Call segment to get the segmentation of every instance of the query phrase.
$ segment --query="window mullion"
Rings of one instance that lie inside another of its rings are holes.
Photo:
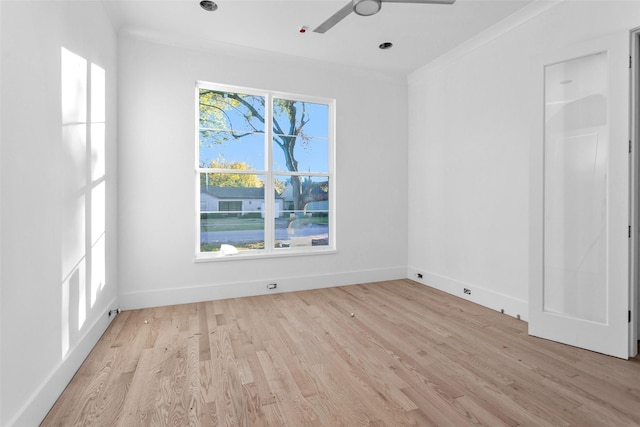
[[[272,252],[274,247],[275,233],[275,211],[274,188],[274,176],[272,168],[273,160],[272,144],[273,134],[273,98],[271,94],[267,94],[265,101],[265,163],[264,168],[266,172],[265,175],[265,189],[264,193],[265,203],[264,224],[265,230],[265,252]]]

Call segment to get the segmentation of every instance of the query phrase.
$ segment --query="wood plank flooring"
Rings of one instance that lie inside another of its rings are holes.
[[[122,312],[117,316],[41,425],[45,426],[455,426],[476,425],[499,426],[640,426],[640,359],[626,361],[527,336],[526,323],[408,280],[395,281]]]

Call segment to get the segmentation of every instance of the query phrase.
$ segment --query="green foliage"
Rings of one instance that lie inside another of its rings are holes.
[[[216,252],[220,250],[221,244],[222,243],[201,243],[201,247],[200,248],[201,252]]]
[[[218,213],[210,213],[206,214],[201,214],[201,227],[202,231],[227,231],[250,230],[264,230],[264,219],[261,218],[260,213],[240,215],[226,215]],[[207,215],[205,219],[202,215]]]
[[[258,212],[248,212],[241,215],[241,218],[254,219],[258,219],[263,222],[262,218],[262,214],[259,210]]]
[[[264,132],[264,124],[265,98],[260,96],[221,92],[200,88],[199,114],[200,126],[200,143],[211,144],[221,143],[231,139],[239,139],[249,134],[257,132]]]

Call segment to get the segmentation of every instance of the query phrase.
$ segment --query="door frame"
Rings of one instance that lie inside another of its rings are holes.
[[[631,313],[629,333],[629,357],[635,357],[638,353],[638,342],[640,338],[640,284],[640,259],[640,202],[640,69],[640,26],[630,31],[630,112],[630,140],[632,155],[630,159],[630,185],[631,211],[630,216],[632,223],[632,240],[630,244],[630,271],[631,277],[629,294],[630,300],[630,305],[629,309]]]

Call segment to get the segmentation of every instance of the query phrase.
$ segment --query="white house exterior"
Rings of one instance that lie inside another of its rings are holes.
[[[202,187],[200,195],[200,209],[201,213],[210,213],[227,212],[231,215],[242,215],[253,212],[264,212],[264,188],[226,187]],[[279,217],[284,205],[284,199],[279,194],[275,193],[275,218]]]

